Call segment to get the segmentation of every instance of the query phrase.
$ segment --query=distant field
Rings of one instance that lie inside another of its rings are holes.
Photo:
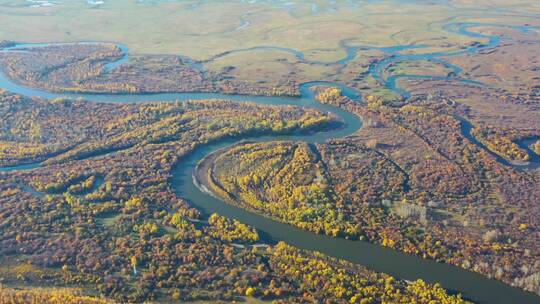
[[[399,45],[426,45],[425,48],[404,50],[403,53],[425,53],[456,50],[474,42],[485,43],[485,39],[473,38],[442,31],[442,26],[449,21],[502,22],[509,24],[526,20],[532,24],[539,23],[532,17],[517,17],[513,15],[529,15],[540,11],[539,5],[534,1],[482,1],[482,5],[494,4],[498,7],[494,12],[508,12],[502,21],[500,14],[493,16],[475,8],[477,1],[450,1],[445,5],[433,5],[432,1],[385,1],[375,2],[353,1],[301,1],[293,2],[271,1],[141,1],[126,0],[106,1],[69,1],[53,0],[49,2],[37,1],[8,0],[0,2],[0,40],[34,42],[109,41],[128,45],[131,54],[171,54],[187,56],[197,60],[208,60],[214,56],[236,50],[265,46],[284,48],[303,53],[305,61],[334,62],[347,56],[343,44],[350,46],[389,47]],[[254,49],[221,57],[206,64],[205,68],[219,74],[224,67],[236,67],[229,75],[240,80],[277,86],[293,79],[298,82],[327,79],[346,80],[364,71],[362,67],[346,67],[347,75],[337,75],[339,67],[309,64],[301,61],[292,54],[273,49],[264,50]],[[528,11],[516,13],[515,6]],[[397,5],[401,9],[399,14],[394,13]],[[19,22],[23,16],[26,22]]]
[[[306,58],[311,60],[332,61],[344,57],[344,51],[338,46],[341,41],[346,40],[352,43],[379,46],[420,43],[431,45],[435,48],[453,44],[460,45],[472,42],[446,34],[441,36],[438,26],[454,14],[450,6],[437,6],[425,4],[400,3],[400,14],[385,14],[399,4],[391,1],[363,4],[359,1],[338,1],[332,6],[326,1],[288,5],[281,2],[248,3],[239,1],[229,2],[210,1],[206,2],[190,1],[175,2],[118,0],[105,2],[101,5],[90,5],[85,1],[51,1],[52,6],[43,6],[27,1],[0,1],[0,39],[35,42],[95,40],[125,43],[133,53],[180,54],[199,59],[206,59],[213,55],[235,49],[264,45],[269,45],[292,48],[306,53]],[[469,3],[458,0],[458,4],[465,3],[472,20],[485,17],[469,7]],[[528,13],[540,10],[534,0],[530,2]],[[24,15],[25,22],[19,22]],[[505,2],[506,7],[513,7]]]

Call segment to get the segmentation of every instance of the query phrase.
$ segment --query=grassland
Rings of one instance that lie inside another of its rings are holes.
[[[296,4],[297,12],[284,9],[275,3],[211,2],[180,1],[176,2],[139,3],[127,0],[106,2],[98,7],[90,6],[83,2],[66,1],[56,6],[46,7],[9,6],[5,4],[0,7],[0,39],[33,42],[112,41],[125,43],[135,54],[179,54],[202,60],[227,51],[265,45],[270,45],[295,49],[306,53],[309,60],[334,61],[344,56],[344,52],[339,46],[339,42],[346,41],[356,44],[376,46],[390,46],[398,44],[427,43],[434,48],[448,48],[448,42],[458,47],[474,41],[455,35],[447,35],[441,38],[439,25],[450,15],[451,7],[409,3],[400,5],[400,14],[392,13],[398,3],[390,1],[365,4],[356,8],[344,1],[339,1],[333,6],[334,10],[322,10],[317,13],[301,12],[311,6],[307,4]],[[477,17],[473,9],[469,21],[489,20],[479,13]],[[249,25],[239,29],[243,19],[249,21]],[[469,5],[464,5],[463,10],[470,10]],[[25,23],[18,22],[23,15]],[[297,39],[300,37],[312,37],[312,39]],[[173,32],[163,29],[179,29]],[[535,12],[533,7],[528,13]]]
[[[229,89],[236,86],[246,87],[255,86],[251,91],[261,93],[272,87],[286,87],[289,95],[300,82],[319,80],[335,80],[363,89],[368,93],[395,98],[368,78],[358,80],[366,68],[366,51],[359,51],[358,57],[345,66],[330,64],[347,56],[343,46],[391,47],[397,45],[426,45],[422,48],[404,50],[400,52],[418,54],[457,50],[475,43],[485,43],[487,39],[470,37],[443,31],[443,26],[448,22],[476,22],[514,24],[538,24],[533,14],[539,10],[535,1],[513,1],[502,4],[497,1],[484,1],[480,3],[468,1],[451,1],[445,5],[430,5],[429,1],[409,2],[384,1],[380,2],[338,1],[333,4],[327,1],[301,2],[286,5],[279,1],[257,2],[230,1],[226,2],[208,1],[120,1],[106,1],[100,5],[89,5],[83,1],[65,1],[53,6],[30,7],[26,1],[4,1],[0,3],[0,40],[31,42],[62,42],[85,41],[120,42],[127,46],[131,55],[136,57],[145,54],[184,56],[197,61],[205,61],[204,68],[210,74],[233,79],[236,84],[226,83],[221,87],[230,92],[250,92],[245,89]],[[303,60],[280,49],[258,49],[261,45],[289,49],[303,54]],[[371,60],[379,60],[388,56],[383,53],[376,54],[370,49]],[[208,84],[196,86],[203,91],[211,90]],[[489,13],[480,10],[490,6]],[[411,71],[419,67],[403,67]],[[394,12],[399,5],[399,15]],[[26,22],[18,22],[22,16]]]

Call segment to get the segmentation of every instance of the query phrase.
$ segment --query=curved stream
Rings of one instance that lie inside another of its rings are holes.
[[[194,183],[193,173],[198,163],[207,155],[217,150],[240,142],[238,138],[208,144],[197,149],[182,159],[173,172],[172,184],[177,195],[184,198],[207,214],[215,212],[230,218],[237,219],[258,229],[266,241],[271,242],[281,240],[300,248],[319,251],[328,255],[364,265],[373,270],[385,272],[398,277],[411,280],[421,278],[429,282],[440,282],[444,288],[461,293],[467,298],[479,303],[540,303],[540,297],[472,272],[446,264],[439,263],[389,249],[378,245],[360,241],[353,241],[314,234],[289,225],[280,223],[225,203],[200,190]],[[353,100],[361,102],[361,95],[354,90],[337,83],[319,81],[301,84],[301,97],[270,97],[201,93],[127,94],[65,94],[24,87],[10,80],[0,73],[0,87],[22,95],[49,98],[65,97],[70,98],[83,98],[90,101],[130,103],[218,98],[243,102],[248,101],[270,105],[297,105],[331,112],[340,117],[345,123],[344,128],[310,135],[271,136],[243,138],[256,141],[287,140],[314,142],[322,142],[352,134],[362,126],[361,121],[353,114],[331,106],[318,103],[309,89],[316,85],[330,85],[340,87],[345,95]],[[444,52],[416,55],[400,54],[404,49],[421,48],[426,46],[398,46],[390,48],[379,48],[392,56],[373,65],[369,70],[372,76],[390,89],[408,97],[408,92],[396,86],[396,81],[401,77],[433,77],[418,75],[397,75],[389,77],[384,77],[384,70],[393,63],[405,60],[431,60],[439,62],[453,70],[453,74],[440,79],[464,81],[477,85],[473,80],[459,79],[460,68],[445,62],[441,57],[472,53],[496,46],[499,42],[498,36],[488,36],[468,31],[467,28],[479,26],[483,24],[452,23],[445,26],[446,30],[471,37],[488,39],[489,43],[451,52]],[[318,64],[345,64],[356,57],[357,51],[362,47],[349,47],[343,44],[347,53],[346,57],[335,62]],[[41,164],[29,164],[6,168],[0,168],[0,172],[37,168]],[[303,53],[293,50],[279,48],[279,50],[290,52],[303,60]],[[105,70],[109,70],[118,65],[118,61],[105,66]],[[127,48],[121,62],[127,60]],[[525,32],[528,27],[517,28]]]

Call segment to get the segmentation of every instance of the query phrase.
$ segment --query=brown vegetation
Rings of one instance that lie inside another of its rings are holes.
[[[227,76],[227,70],[212,72],[206,72],[190,61],[180,56],[166,55],[141,55],[129,57],[128,61],[109,70],[107,64],[111,64],[120,59],[125,55],[117,46],[103,43],[79,44],[73,43],[44,46],[28,47],[20,50],[0,53],[0,62],[4,67],[4,72],[13,79],[26,85],[58,92],[115,93],[153,93],[176,92],[217,92],[253,95],[298,95],[298,86],[293,83],[278,88],[246,81]]]
[[[48,121],[63,120],[79,141],[67,152],[48,161],[49,165],[26,171],[3,172],[0,181],[0,255],[3,260],[0,275],[7,286],[33,285],[66,286],[74,284],[107,296],[117,302],[222,300],[232,301],[246,295],[286,303],[305,303],[324,299],[339,303],[365,303],[392,300],[408,303],[426,298],[443,299],[449,303],[465,303],[459,297],[449,296],[437,285],[427,285],[422,282],[411,284],[350,264],[281,244],[266,250],[231,243],[239,241],[247,245],[259,238],[257,232],[244,224],[216,215],[210,217],[208,224],[194,220],[200,217],[199,212],[172,192],[169,182],[172,167],[197,146],[219,138],[264,132],[284,133],[322,127],[333,118],[320,112],[292,107],[270,107],[219,101],[122,105],[101,105],[109,111],[97,112],[86,120],[81,113],[92,111],[92,103],[38,101],[5,94],[1,96],[5,105],[16,106],[10,113],[15,117],[24,117],[41,109],[48,114],[34,116],[32,122],[49,127]],[[73,299],[83,303],[102,300],[78,297],[60,292],[43,293],[2,291],[17,302],[38,300],[46,303],[53,296],[67,303]],[[18,119],[3,120],[3,130],[17,130],[17,142],[32,142],[24,125],[18,126]],[[41,138],[45,142],[62,142],[60,133],[53,128]],[[89,125],[86,132],[75,123],[78,119]],[[124,149],[113,154],[99,154],[112,148]],[[90,159],[84,158],[95,153],[102,156]]]
[[[419,98],[414,104],[397,107],[387,106],[373,99],[367,108],[342,98],[328,101],[354,112],[371,123],[353,136],[346,139],[315,146],[293,143],[266,143],[241,145],[230,149],[215,159],[211,173],[218,194],[264,215],[316,232],[342,237],[366,239],[383,245],[474,270],[537,293],[539,286],[535,281],[540,271],[536,262],[540,253],[538,226],[534,214],[540,211],[536,203],[540,188],[536,177],[500,164],[488,153],[472,143],[461,134],[461,122],[453,117],[464,112],[461,108],[454,109],[442,103],[427,103]],[[496,238],[481,237],[494,229],[499,233]]]
[[[81,296],[76,294],[69,290],[57,289],[9,289],[0,287],[0,303],[3,304],[108,304],[113,303],[107,300],[88,296]]]

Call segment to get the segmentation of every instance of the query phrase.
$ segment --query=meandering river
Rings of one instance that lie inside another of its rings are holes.
[[[227,217],[237,219],[258,229],[266,242],[275,242],[281,240],[300,248],[319,251],[328,255],[364,265],[371,269],[388,273],[397,277],[412,280],[420,278],[430,282],[440,282],[442,286],[478,303],[540,303],[540,297],[469,271],[449,265],[435,262],[366,242],[348,240],[319,235],[277,222],[228,204],[200,190],[194,183],[194,172],[198,163],[206,156],[219,149],[238,143],[242,139],[231,139],[208,144],[199,148],[181,160],[174,170],[171,181],[177,195],[184,198],[207,214],[216,212]],[[328,85],[340,87],[345,95],[358,102],[362,102],[361,94],[339,83],[323,82],[312,82],[301,84],[301,97],[268,97],[204,93],[127,94],[70,94],[56,93],[25,87],[16,83],[0,73],[0,87],[22,95],[49,98],[65,97],[70,98],[83,98],[90,101],[103,102],[136,103],[144,102],[218,98],[244,102],[248,101],[270,105],[296,105],[331,112],[341,118],[345,127],[325,132],[307,135],[270,136],[242,138],[257,141],[288,140],[319,143],[353,134],[362,126],[361,120],[353,114],[331,106],[318,103],[310,89],[317,85]],[[473,80],[459,78],[461,69],[444,61],[441,57],[457,56],[495,47],[499,44],[499,37],[480,34],[470,31],[471,28],[485,25],[476,23],[449,23],[443,27],[447,31],[470,37],[488,39],[488,43],[474,45],[462,50],[415,55],[400,54],[403,50],[413,48],[422,48],[427,46],[398,46],[380,49],[392,55],[374,65],[368,70],[373,77],[388,88],[407,98],[411,94],[395,85],[398,79],[407,77],[440,79],[466,82],[475,85],[483,85]],[[430,60],[438,62],[453,70],[450,76],[442,77],[434,77],[419,75],[397,75],[386,77],[383,71],[391,64],[406,60]],[[359,47],[351,47],[341,44],[348,56],[333,63],[312,62],[316,64],[345,64],[356,57]],[[0,168],[0,172],[34,169],[41,164],[28,164],[7,168]],[[127,49],[123,46],[125,57],[109,65],[104,69],[109,70],[128,60]],[[295,50],[264,46],[263,48],[271,48],[292,53],[300,59],[304,59],[304,53]],[[16,46],[5,51],[26,47],[37,46],[29,44]],[[511,27],[526,33],[530,27]],[[488,26],[508,26],[488,23]]]

